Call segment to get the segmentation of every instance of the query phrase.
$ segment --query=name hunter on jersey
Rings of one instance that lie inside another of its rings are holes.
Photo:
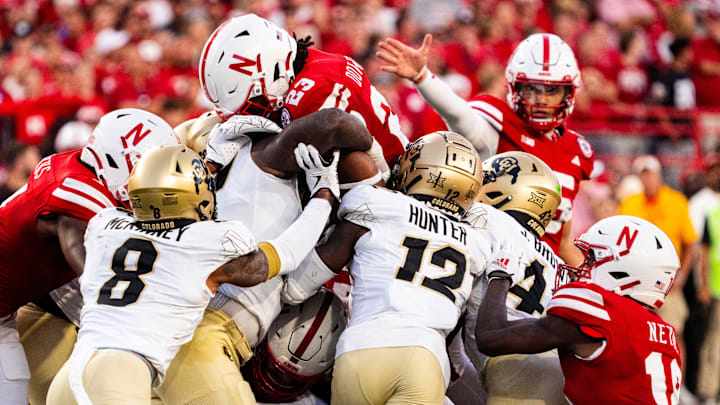
[[[424,230],[448,236],[458,241],[464,245],[466,245],[467,232],[463,227],[456,224],[455,221],[439,213],[433,213],[432,211],[421,208],[414,205],[409,205],[410,209],[409,217],[408,221],[412,224]]]

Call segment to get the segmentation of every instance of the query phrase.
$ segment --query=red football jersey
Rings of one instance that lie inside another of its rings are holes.
[[[522,151],[532,154],[545,162],[555,173],[562,188],[562,199],[554,220],[548,225],[543,239],[558,253],[564,225],[571,217],[572,205],[581,181],[589,178],[594,162],[594,150],[584,137],[562,126],[558,129],[562,136],[554,135],[554,139],[544,136],[539,136],[536,131],[517,115],[507,103],[489,95],[482,95],[472,98],[469,102],[470,106],[481,114],[500,134],[497,153],[501,153],[509,151]]]
[[[57,237],[38,234],[35,221],[40,217],[51,218],[63,215],[87,221],[102,209],[116,206],[115,199],[97,178],[92,170],[80,162],[81,149],[46,157],[35,168],[24,186],[0,205],[0,317],[10,314],[26,303],[39,299],[51,291],[76,277],[63,255]]]
[[[631,299],[619,295],[593,284],[574,282],[559,288],[554,294],[547,308],[548,314],[564,318],[577,324],[583,332],[591,336],[605,339],[606,345],[599,354],[584,360],[567,351],[560,351],[560,359],[565,379],[565,394],[573,404],[658,404],[669,405],[678,404],[681,379],[681,361],[673,327],[666,323],[657,315]]]
[[[382,147],[385,159],[391,168],[404,152],[408,141],[401,129],[399,119],[380,92],[371,84],[362,67],[350,57],[324,52],[311,48],[305,64],[294,80],[291,88],[284,100],[285,104],[281,116],[282,125],[286,126],[293,120],[310,114],[324,108],[339,108],[351,114],[362,121],[370,133]]]

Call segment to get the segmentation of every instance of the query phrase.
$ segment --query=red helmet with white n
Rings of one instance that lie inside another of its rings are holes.
[[[526,38],[515,48],[506,68],[505,75],[509,85],[508,102],[518,114],[522,118],[532,127],[541,131],[548,131],[560,125],[567,119],[574,109],[574,96],[576,91],[581,85],[580,72],[572,49],[557,35],[549,34],[533,34]],[[522,98],[521,92],[522,88],[542,87],[547,86],[560,86],[565,93],[561,103],[557,105],[538,105]],[[534,117],[533,110],[539,109],[554,108],[551,117]]]
[[[297,51],[297,43],[285,30],[254,14],[247,14],[228,20],[216,29],[206,43],[201,55],[199,74],[200,81],[206,96],[212,102],[220,116],[225,119],[235,114],[248,114],[268,117],[272,112],[281,108],[294,76],[293,64]]]
[[[346,314],[341,300],[328,290],[323,289],[300,305],[286,307],[270,326],[266,340],[258,345],[252,360],[252,375],[248,378],[258,401],[267,402],[289,402],[305,392],[312,385],[324,377],[334,364],[335,349],[339,337],[346,325]]]
[[[604,219],[596,223],[574,242],[585,253],[585,260],[579,268],[561,264],[558,279],[566,277],[562,273],[568,272],[571,280],[591,282],[620,295],[627,296],[653,309],[660,308],[673,283],[680,264],[679,257],[673,244],[667,235],[656,226],[646,220],[631,216],[618,215]]]
[[[160,145],[180,143],[172,128],[167,122],[155,114],[135,108],[128,108],[113,111],[104,115],[95,128],[87,144],[81,152],[81,160],[94,169],[97,176],[118,201],[129,207],[129,196],[127,186],[131,171],[141,156],[152,148]]]

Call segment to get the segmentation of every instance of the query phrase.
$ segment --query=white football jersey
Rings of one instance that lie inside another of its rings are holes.
[[[490,253],[490,240],[486,234],[448,216],[424,203],[400,193],[376,187],[363,185],[355,187],[344,196],[338,215],[342,219],[364,227],[370,230],[357,241],[350,271],[355,280],[352,289],[352,309],[349,325],[339,339],[336,357],[345,352],[371,348],[411,346],[423,346],[435,354],[443,370],[446,385],[449,381],[450,369],[444,338],[455,327],[472,288],[474,278],[485,270],[487,259]]]
[[[155,383],[161,382],[167,368],[181,346],[190,340],[203,315],[212,294],[206,283],[208,276],[227,261],[254,251],[256,247],[252,234],[243,224],[237,221],[222,222],[204,221],[173,230],[142,231],[135,224],[135,219],[126,212],[116,209],[100,211],[88,224],[85,237],[86,261],[80,281],[84,304],[81,315],[81,325],[73,355],[98,348],[116,348],[134,351],[146,357],[157,369],[159,378]]]
[[[257,241],[269,240],[278,236],[291,225],[302,212],[302,206],[297,186],[296,176],[286,179],[279,178],[265,172],[256,165],[251,156],[252,142],[248,142],[240,148],[234,160],[218,176],[218,189],[216,194],[218,215],[219,220],[238,220],[251,230]],[[268,327],[281,311],[280,293],[283,283],[281,277],[275,277],[270,280],[252,287],[246,288],[228,284],[222,284],[209,305],[222,310],[229,316],[234,318],[250,343],[254,345],[264,337]],[[241,304],[232,306],[234,311],[249,311],[252,316],[230,311],[224,304],[229,299]],[[258,324],[248,328],[246,324],[250,319],[257,320]],[[252,336],[250,331],[256,332],[258,336]]]
[[[556,256],[548,244],[540,240],[512,217],[506,213],[486,204],[476,203],[471,207],[466,216],[466,220],[472,224],[474,228],[488,232],[496,242],[509,239],[515,247],[522,249],[525,257],[529,259],[529,264],[525,270],[525,279],[517,285],[511,287],[508,294],[507,301],[508,320],[515,320],[533,317],[538,318],[543,314],[548,303],[551,299],[558,267],[562,260]],[[483,277],[478,280],[468,301],[465,318],[465,348],[475,367],[481,370],[486,357],[478,351],[475,343],[475,326],[477,318],[477,312],[487,289],[487,280]]]

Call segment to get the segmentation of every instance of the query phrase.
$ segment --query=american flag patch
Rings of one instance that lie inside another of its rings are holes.
[[[656,288],[661,289],[659,290],[664,290],[666,286],[666,284],[665,283],[658,280],[655,284]]]

